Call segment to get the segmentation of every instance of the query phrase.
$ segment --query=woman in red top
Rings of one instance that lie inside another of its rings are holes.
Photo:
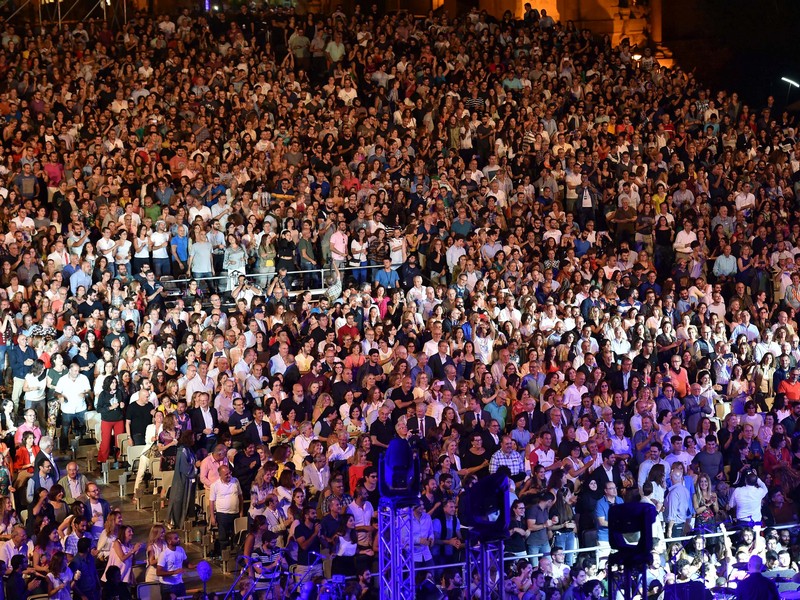
[[[784,435],[778,433],[774,433],[771,438],[768,447],[764,453],[764,470],[772,476],[774,484],[784,488],[793,489],[800,481],[800,474],[795,469],[791,467],[791,455],[789,450],[786,446],[786,439]]]

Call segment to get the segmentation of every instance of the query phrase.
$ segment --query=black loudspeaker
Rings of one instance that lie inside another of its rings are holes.
[[[663,600],[704,600],[711,595],[706,589],[703,582],[699,581],[691,581],[689,582],[666,585],[663,592]]]
[[[510,520],[509,481],[508,476],[495,473],[480,480],[464,492],[459,502],[459,519],[462,525],[472,528],[474,535],[482,541],[492,541],[501,540],[507,536]]]
[[[641,502],[616,504],[610,507],[608,520],[609,538],[609,544],[613,550],[626,554],[649,555],[653,548],[652,527],[656,518],[656,510],[654,504]]]
[[[379,476],[379,492],[382,497],[414,500],[420,495],[420,465],[418,456],[414,453],[408,441],[396,438],[391,440],[386,451],[381,455],[378,466]]]

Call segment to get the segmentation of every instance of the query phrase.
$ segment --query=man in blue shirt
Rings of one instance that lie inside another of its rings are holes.
[[[178,225],[176,234],[172,237],[171,241],[172,273],[178,276],[186,275],[189,255],[189,241],[185,225]]]
[[[37,358],[35,350],[29,346],[27,336],[20,334],[17,338],[17,345],[12,347],[8,353],[10,366],[12,373],[13,381],[12,400],[16,408],[18,407],[20,398],[23,391],[23,386],[26,376],[30,371]]]
[[[670,472],[671,485],[665,498],[665,508],[666,534],[667,538],[680,537],[688,527],[689,521],[694,514],[693,502],[689,489],[684,483],[684,468],[682,462],[674,462]]]
[[[73,273],[70,278],[70,287],[72,295],[76,296],[78,287],[84,287],[86,293],[91,288],[92,284],[91,264],[87,261],[84,261],[81,265],[81,269]]]
[[[617,495],[617,485],[612,481],[606,481],[604,488],[604,495],[598,500],[595,510],[595,515],[597,523],[597,527],[598,545],[600,549],[598,553],[598,559],[607,558],[610,553],[609,532],[608,525],[610,507],[615,504],[623,504],[622,500]]]
[[[737,272],[738,271],[736,258],[731,253],[731,246],[727,243],[723,249],[723,254],[718,257],[714,263],[713,269],[713,273],[716,277],[718,282],[730,282]]]
[[[391,289],[399,286],[399,276],[392,268],[390,259],[386,258],[383,262],[384,266],[382,270],[376,272],[375,281],[378,285],[382,286],[387,290],[387,294],[389,294]]]
[[[80,571],[80,576],[74,578],[74,587],[79,597],[89,600],[97,600],[100,596],[100,585],[95,563],[95,558],[91,554],[92,540],[87,537],[83,537],[78,540],[76,549],[77,553],[70,563],[70,568],[74,574]]]

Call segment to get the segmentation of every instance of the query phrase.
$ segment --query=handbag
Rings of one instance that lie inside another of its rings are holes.
[[[145,451],[144,456],[151,460],[156,459],[161,457],[161,453],[157,446],[157,442],[154,442],[149,449]]]

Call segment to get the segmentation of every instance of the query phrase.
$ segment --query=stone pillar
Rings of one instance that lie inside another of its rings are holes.
[[[650,0],[650,19],[651,39],[654,44],[659,45],[663,42],[662,6],[662,0]]]

